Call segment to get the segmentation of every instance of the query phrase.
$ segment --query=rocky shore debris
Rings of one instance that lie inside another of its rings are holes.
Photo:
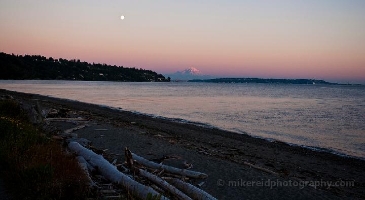
[[[129,176],[121,172],[113,165],[106,160],[104,158],[102,155],[99,155],[88,149],[82,146],[78,143],[73,141],[68,144],[69,150],[79,156],[82,156],[92,166],[97,169],[97,171],[107,179],[116,184],[121,186],[126,189],[132,194],[133,194],[139,198],[143,199],[147,199],[149,195],[156,196],[160,196],[160,199],[168,199],[161,195],[156,191],[150,187],[144,185],[136,181]]]
[[[170,173],[175,174],[177,174],[185,177],[194,178],[198,178],[203,179],[208,177],[208,175],[204,173],[193,171],[185,169],[181,169],[174,167],[162,164],[163,163],[156,163],[148,160],[144,158],[133,153],[131,153],[133,159],[139,163],[147,167],[154,169],[163,170]]]
[[[120,198],[123,192],[118,192],[120,185],[129,194],[133,194],[140,198],[144,199],[151,194],[162,199],[166,198],[162,194],[168,194],[178,199],[215,199],[214,197],[199,188],[204,184],[204,180],[195,185],[187,182],[195,182],[208,177],[208,175],[200,172],[189,170],[193,165],[185,161],[182,164],[183,168],[178,168],[163,164],[163,161],[171,159],[168,157],[162,158],[160,163],[153,162],[133,153],[127,148],[125,150],[125,162],[122,164],[117,162],[118,159],[114,159],[110,164],[104,157],[111,159],[112,155],[106,153],[107,149],[102,150],[94,148],[89,140],[83,138],[79,138],[74,132],[89,126],[89,120],[79,116],[74,111],[63,108],[58,109],[54,108],[47,109],[43,109],[40,104],[38,99],[35,99],[35,105],[25,105],[25,107],[31,114],[30,118],[33,119],[33,123],[49,125],[52,122],[68,122],[77,126],[65,130],[54,137],[60,137],[59,139],[65,141],[71,151],[75,153],[75,142],[81,147],[76,148],[85,148],[89,157],[84,157],[76,152],[76,156],[81,168],[85,171],[85,174],[89,177],[90,187],[97,188],[99,192],[103,197],[112,198]],[[265,168],[257,166],[248,162],[244,162],[243,164],[270,174],[278,175],[277,173]],[[209,148],[201,146],[196,148],[199,153],[211,156],[214,154]],[[137,182],[128,183],[129,179],[133,181],[132,177],[145,183],[151,186],[145,186]],[[94,157],[92,161],[104,159],[101,165],[94,163],[90,163],[90,157]],[[109,129],[99,128],[93,130],[105,132]],[[109,189],[105,189],[105,182],[109,184]],[[104,172],[99,171],[109,165]],[[230,151],[237,152],[236,148]],[[98,180],[94,175],[100,176]],[[145,194],[146,187],[149,192]],[[92,151],[95,155],[90,156]],[[172,159],[177,159],[174,155]],[[125,179],[128,180],[125,184]],[[101,179],[104,184],[101,184]],[[110,187],[113,186],[118,188]]]
[[[84,170],[87,170],[86,174],[92,174],[94,168],[105,178],[115,184],[127,190],[129,194],[133,194],[139,198],[144,199],[151,195],[163,199],[169,199],[163,195],[167,194],[178,199],[215,199],[214,197],[188,182],[190,179],[202,179],[207,178],[207,175],[203,173],[184,169],[179,169],[171,166],[155,163],[133,153],[127,148],[125,150],[125,157],[126,162],[117,166],[117,162],[115,160],[111,163],[102,156],[88,149],[77,142],[71,141],[68,145],[69,150],[76,154],[81,165]],[[90,179],[90,185],[97,185]],[[137,181],[138,180],[144,183],[143,184]],[[118,170],[118,168],[122,168],[122,170]]]
[[[75,132],[90,126],[89,120],[78,116],[74,111],[63,108],[52,108],[46,109],[41,106],[38,99],[33,99],[35,104],[31,105],[23,105],[23,108],[29,112],[32,123],[45,126],[49,126],[51,122],[55,123],[64,122],[70,123],[77,126],[59,132],[52,137],[57,140],[64,141],[68,148],[75,156],[88,179],[90,187],[97,191],[98,195],[108,199],[118,199],[126,195],[131,195],[141,199],[155,198],[160,199],[168,199],[166,196],[173,199],[182,199],[186,200],[195,199],[217,199],[199,188],[204,182],[200,181],[196,186],[191,183],[208,178],[207,174],[190,170],[194,165],[183,160],[183,168],[178,168],[168,165],[162,164],[163,161],[171,159],[182,159],[178,156],[164,156],[159,163],[153,162],[133,153],[127,148],[125,150],[125,162],[121,163],[118,159],[119,155],[114,155],[108,154],[106,149],[102,150],[96,148],[92,146],[90,141],[83,138],[79,138]],[[108,131],[108,129],[93,129],[96,131]]]

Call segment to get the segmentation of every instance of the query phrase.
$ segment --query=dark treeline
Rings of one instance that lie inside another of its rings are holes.
[[[330,83],[323,80],[307,79],[273,79],[253,78],[216,78],[216,79],[196,80],[191,80],[191,82],[203,82],[222,83],[261,83],[280,84],[336,84],[334,83]]]
[[[83,62],[75,59],[72,60],[62,59],[63,58],[55,59],[51,57],[47,58],[39,55],[20,55],[8,54],[0,52],[0,79],[23,80],[30,80],[34,79],[45,80],[72,80],[95,81],[112,81],[135,82],[165,82],[169,81],[169,78],[167,79],[162,75],[152,71],[148,70],[133,68],[126,68],[122,66],[113,66],[105,64],[99,64]]]

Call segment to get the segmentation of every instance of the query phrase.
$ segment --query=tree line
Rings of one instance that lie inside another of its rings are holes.
[[[81,61],[78,59],[73,59],[69,60],[60,58],[58,60],[51,57],[48,58],[40,55],[17,55],[0,52],[0,79],[11,80],[32,80],[36,79],[41,80],[70,80],[93,81],[110,81],[133,82],[167,82],[171,80],[162,75],[150,70],[132,68],[128,68],[121,66],[111,65],[96,63],[90,63]]]

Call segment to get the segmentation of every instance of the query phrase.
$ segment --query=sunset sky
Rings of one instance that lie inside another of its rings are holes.
[[[84,61],[120,65],[148,69],[164,74],[183,70],[190,67],[195,67],[205,74],[226,77],[300,78],[308,78],[365,83],[365,0],[229,0],[225,1],[207,0],[164,1],[160,0],[117,1],[85,0],[72,1],[68,0],[0,0],[0,51],[6,53],[40,55],[57,58],[78,59]],[[122,14],[126,19],[121,20]]]

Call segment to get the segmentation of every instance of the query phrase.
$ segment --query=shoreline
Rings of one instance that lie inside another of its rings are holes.
[[[169,118],[167,117],[150,114],[142,113],[137,111],[133,111],[123,110],[123,109],[110,106],[82,102],[77,100],[73,100],[47,96],[48,97],[66,101],[73,101],[77,103],[83,103],[88,104],[94,106],[98,106],[102,108],[105,108],[113,110],[119,112],[129,112],[136,115],[137,116],[144,116],[157,119],[169,121],[170,122],[183,124],[201,127],[205,129],[209,129],[221,131],[226,132],[230,134],[234,134],[243,135],[261,140],[263,140],[270,143],[273,142],[277,142],[285,144],[293,147],[297,147],[307,149],[314,152],[320,152],[332,154],[336,156],[337,156],[358,160],[365,161],[365,158],[346,154],[332,149],[321,147],[301,145],[292,143],[290,143],[270,138],[266,138],[258,136],[250,135],[249,133],[242,131],[234,131],[217,127],[213,125],[207,124],[200,122],[191,121],[180,118]]]
[[[360,137],[362,128],[361,123],[361,107],[353,108],[357,110],[356,117],[349,109],[344,119],[342,113],[331,112],[341,107],[329,110],[326,106],[322,106],[321,111],[326,112],[326,116],[319,116],[315,110],[307,111],[310,107],[306,108],[305,105],[299,109],[289,109],[289,115],[284,115],[276,110],[275,105],[269,107],[269,109],[275,109],[272,113],[267,113],[268,110],[263,110],[259,112],[265,112],[265,116],[254,114],[250,116],[251,108],[242,110],[245,115],[241,115],[242,122],[235,120],[230,113],[221,112],[225,117],[211,115],[208,110],[210,120],[205,120],[200,115],[182,112],[181,117],[168,109],[174,109],[174,105],[170,103],[160,111],[155,109],[152,101],[148,100],[149,104],[143,103],[141,108],[135,106],[132,98],[126,96],[127,102],[119,104],[120,98],[124,99],[123,95],[116,95],[99,103],[81,97],[75,96],[71,98],[67,96],[61,95],[54,91],[44,92],[35,90],[30,90],[24,85],[25,89],[8,87],[11,90],[23,92],[31,94],[34,92],[50,97],[59,98],[62,100],[75,101],[94,103],[102,107],[106,107],[120,111],[125,111],[148,116],[154,118],[158,118],[175,122],[184,123],[211,128],[220,129],[224,131],[240,134],[245,134],[251,137],[262,139],[270,142],[275,141],[283,142],[291,146],[297,146],[320,152],[327,152],[335,155],[365,160],[365,152],[362,150],[360,141],[355,138]],[[204,108],[200,113],[206,113],[206,108]],[[353,104],[362,106],[358,101]],[[124,107],[129,108],[128,101],[132,109],[125,109]],[[292,116],[293,120],[286,117],[284,116]],[[77,94],[77,90],[73,90],[73,94]],[[340,101],[333,105],[341,105]],[[160,107],[165,103],[159,103]],[[318,103],[318,107],[324,104]],[[27,81],[38,81],[36,80],[24,80]],[[301,134],[296,133],[297,129]],[[100,98],[96,96],[92,98]],[[347,139],[346,135],[350,135]],[[245,119],[247,115],[248,119]]]
[[[244,131],[235,131],[227,129],[220,128],[213,125],[195,121],[190,121],[185,119],[179,118],[170,118],[162,116],[151,114],[144,113],[136,111],[126,110],[117,107],[107,106],[109,105],[95,104],[89,103],[76,100],[69,99],[57,97],[42,95],[30,93],[20,92],[3,89],[0,89],[11,92],[27,94],[32,95],[38,95],[43,97],[52,98],[56,100],[73,102],[76,103],[80,103],[98,107],[112,110],[118,112],[128,112],[134,115],[139,116],[144,116],[149,118],[153,118],[168,121],[173,123],[177,123],[189,125],[201,127],[208,129],[216,130],[229,133],[230,134],[234,134],[243,135],[261,140],[268,142],[274,142],[283,143],[290,146],[295,147],[303,148],[315,152],[320,152],[327,153],[342,157],[365,161],[365,157],[361,157],[347,154],[333,149],[322,147],[302,145],[278,140],[271,138],[266,138],[258,136],[252,135]]]
[[[90,140],[95,144],[113,151],[119,151],[121,144],[116,145],[114,140],[122,140],[120,134],[125,132],[125,137],[133,138],[130,142],[120,141],[120,143],[130,144],[137,153],[146,154],[151,150],[142,143],[155,147],[154,142],[161,144],[155,148],[164,153],[166,148],[195,159],[194,166],[205,166],[201,168],[210,176],[206,182],[204,189],[220,199],[241,199],[239,195],[250,196],[254,199],[260,199],[264,197],[268,199],[287,192],[291,194],[296,193],[299,198],[317,197],[332,198],[365,198],[365,173],[363,168],[365,161],[357,158],[339,156],[328,152],[314,151],[310,149],[277,141],[270,142],[264,139],[253,137],[249,135],[235,133],[215,128],[208,128],[193,124],[177,122],[173,120],[120,110],[111,107],[85,103],[72,100],[68,100],[34,94],[20,93],[0,89],[0,95],[12,95],[14,98],[32,102],[36,98],[44,107],[65,107],[77,111],[83,111],[99,126],[112,130],[110,134],[103,133],[103,138],[97,136],[100,132],[93,130],[80,130],[75,133]],[[217,180],[236,180],[236,178],[251,180],[261,179],[266,180],[274,179],[298,181],[330,181],[343,180],[354,181],[355,185],[351,187],[324,187],[314,189],[310,187],[302,189],[282,187],[273,188],[256,187],[252,188],[218,187]],[[56,126],[61,129],[69,125],[60,124]],[[254,194],[256,190],[260,192],[262,196]],[[294,196],[287,196],[288,199]],[[260,168],[268,171],[260,170]],[[267,195],[275,195],[271,197]]]

